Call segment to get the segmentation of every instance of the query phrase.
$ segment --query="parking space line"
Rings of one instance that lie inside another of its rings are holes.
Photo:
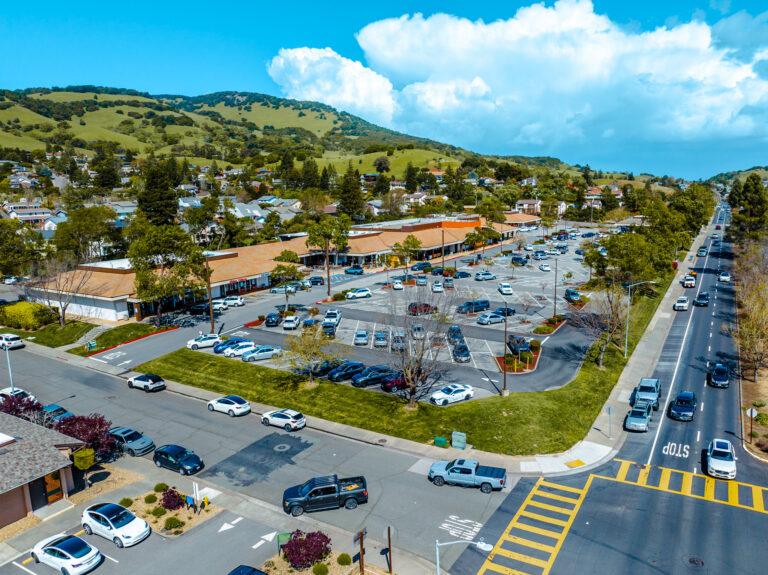
[[[101,553],[105,558],[110,560],[117,564],[119,561],[106,554],[102,552]]]
[[[26,572],[32,575],[37,575],[36,573],[27,568],[15,561],[13,561],[13,565],[14,565]]]

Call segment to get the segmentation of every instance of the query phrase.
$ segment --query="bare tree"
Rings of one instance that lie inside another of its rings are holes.
[[[66,324],[66,316],[68,308],[77,296],[82,294],[92,278],[93,272],[89,269],[79,268],[77,260],[70,254],[66,252],[61,252],[52,256],[40,265],[34,278],[27,288],[29,294],[34,299],[41,299],[50,307],[59,309],[59,320],[62,327]]]
[[[292,368],[308,375],[310,384],[314,382],[315,367],[325,361],[333,361],[339,359],[342,355],[339,346],[331,340],[326,339],[321,331],[319,323],[311,326],[304,327],[299,334],[288,337],[285,344],[283,359]]]
[[[603,290],[595,293],[589,303],[582,309],[571,313],[570,322],[594,337],[599,343],[598,366],[602,368],[606,351],[609,345],[613,344],[620,348],[620,336],[625,325],[627,314],[627,305],[620,284],[614,283]]]

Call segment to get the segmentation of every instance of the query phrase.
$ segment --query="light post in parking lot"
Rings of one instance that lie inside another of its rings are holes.
[[[13,380],[12,373],[10,358],[10,346],[6,344],[5,348],[7,363],[8,373],[11,393],[12,396],[14,394],[15,388]]]
[[[628,290],[628,304],[627,315],[625,323],[625,336],[624,357],[626,360],[628,353],[628,335],[630,319],[631,305],[631,298],[632,288],[640,285],[647,284],[656,284],[656,282],[652,280],[647,281],[643,281],[634,283],[627,286]]]
[[[504,305],[504,334],[503,341],[502,360],[503,382],[503,386],[501,394],[504,397],[508,396],[509,392],[507,388],[507,364],[506,360],[507,350],[507,340],[508,318],[508,305],[506,300],[502,298]]]

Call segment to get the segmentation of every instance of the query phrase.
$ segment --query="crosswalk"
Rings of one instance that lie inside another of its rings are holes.
[[[591,475],[583,487],[579,488],[552,482],[540,478],[534,486],[479,570],[477,575],[547,575],[551,568],[589,489],[592,479]]]
[[[706,475],[673,469],[639,464],[629,460],[615,459],[618,464],[615,475],[594,475],[598,478],[708,501],[767,514],[768,498],[768,488],[758,485],[733,481],[718,480]]]

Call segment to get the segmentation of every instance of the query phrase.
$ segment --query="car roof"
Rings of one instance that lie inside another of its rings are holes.
[[[63,551],[70,555],[75,551],[83,548],[84,547],[91,547],[88,543],[76,536],[65,534],[55,539],[46,544],[46,547],[54,547]]]
[[[732,445],[728,440],[724,439],[719,439],[717,438],[712,441],[715,449],[730,451],[732,450]]]
[[[186,451],[186,448],[179,445],[173,444],[169,444],[160,447],[155,451],[163,452],[169,454],[178,454]]]
[[[677,398],[679,399],[688,398],[686,399],[691,399],[695,398],[695,393],[692,391],[683,391],[678,394]]]
[[[129,427],[123,426],[112,427],[109,431],[109,433],[117,435],[127,435],[135,431],[134,429]]]
[[[89,510],[95,511],[103,515],[108,518],[112,518],[125,511],[125,508],[121,506],[114,503],[101,503],[89,507]]]

